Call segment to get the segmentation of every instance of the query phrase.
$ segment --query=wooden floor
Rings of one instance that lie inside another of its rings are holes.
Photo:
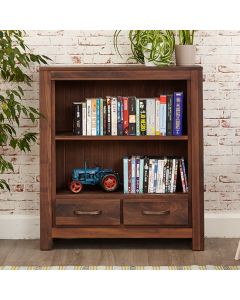
[[[64,240],[55,241],[53,250],[49,251],[39,251],[39,240],[0,240],[0,265],[14,265],[18,266],[23,265],[39,265],[100,265],[104,266],[111,265],[147,265],[151,266],[158,265],[164,266],[173,265],[240,265],[240,261],[235,261],[234,258],[238,242],[238,239],[205,239],[205,251],[201,252],[195,252],[191,251],[191,244],[189,240],[166,240],[161,239],[157,240]]]

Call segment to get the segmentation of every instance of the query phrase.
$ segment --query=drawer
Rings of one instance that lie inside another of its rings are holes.
[[[74,200],[66,199],[56,199],[56,213],[55,215],[56,219],[56,225],[71,225],[75,226],[82,225],[120,225],[120,199],[87,199],[72,199]]]
[[[123,202],[123,219],[125,225],[188,225],[188,201],[186,197],[175,199],[168,198],[164,199],[162,197],[159,199],[138,199],[140,200],[132,199],[125,199]]]

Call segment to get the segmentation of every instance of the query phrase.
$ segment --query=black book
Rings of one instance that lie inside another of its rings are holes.
[[[73,134],[78,135],[82,135],[82,103],[78,102],[74,102],[72,103],[73,111]]]
[[[107,100],[107,135],[111,135],[111,98],[109,97],[108,96],[106,102]]]
[[[144,157],[144,165],[143,180],[143,193],[148,193],[148,186],[149,170],[149,159],[148,157]]]
[[[129,119],[129,131],[128,135],[136,135],[136,98],[134,97],[129,97],[128,99],[128,103]]]
[[[147,124],[146,115],[146,99],[139,99],[139,109],[140,125],[140,135],[146,135]]]
[[[123,118],[122,115],[123,117],[122,102],[122,96],[118,96],[117,99],[117,134],[118,136],[122,136],[123,134],[123,121],[122,123]]]
[[[103,135],[107,135],[107,100],[105,99],[103,99]]]
[[[173,134],[173,95],[167,95],[167,108],[166,106],[167,111],[166,128],[166,135],[168,136],[172,136]]]

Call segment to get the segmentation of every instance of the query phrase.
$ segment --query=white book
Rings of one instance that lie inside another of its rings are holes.
[[[156,106],[155,111],[155,135],[160,135],[160,99],[158,98],[156,98],[156,103],[155,101]]]
[[[139,136],[140,136],[140,118],[139,103],[139,99],[136,99],[136,135]]]
[[[116,97],[112,97],[111,100],[111,135],[113,136],[117,136],[117,99]]]
[[[159,158],[157,161],[158,166],[157,179],[156,193],[161,193],[161,182],[162,184],[161,179],[161,171],[162,167],[161,165],[161,161]]]
[[[87,127],[87,136],[91,136],[92,134],[92,125],[91,127],[92,123],[91,125],[92,121],[92,110],[91,103],[92,103],[91,99],[86,99],[86,103],[87,117],[86,123]]]
[[[147,99],[146,100],[146,110],[147,128],[147,135],[155,135],[155,98],[149,98]]]
[[[92,127],[91,125],[92,136],[96,136],[97,132],[97,125],[96,120],[97,122],[96,109],[96,98],[93,98],[92,101],[92,105],[91,103],[92,109],[92,122],[91,120]]]
[[[148,181],[149,179],[148,186],[148,193],[153,193],[154,185],[154,161],[156,160],[152,159],[149,159],[149,177]]]
[[[170,192],[173,193],[174,191],[174,179],[175,169],[176,163],[176,159],[173,159],[172,162],[172,168],[171,181]]]
[[[160,161],[160,193],[164,193],[165,192],[163,179],[164,175],[164,161],[162,158]]]
[[[86,121],[86,103],[82,103],[82,135],[85,136],[86,136],[86,124],[87,126]]]
[[[167,158],[165,157],[163,161],[163,180],[162,189],[162,193],[164,193],[167,191],[165,190],[166,184],[166,172],[167,162]]]

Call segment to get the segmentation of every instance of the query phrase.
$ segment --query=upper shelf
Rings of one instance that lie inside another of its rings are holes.
[[[179,136],[88,136],[74,135],[70,133],[60,133],[55,135],[55,140],[68,140],[73,141],[75,140],[80,141],[84,140],[85,141],[102,141],[107,140],[111,141],[116,140],[129,141],[148,140],[171,141],[179,141],[188,140],[188,136],[187,135]]]

